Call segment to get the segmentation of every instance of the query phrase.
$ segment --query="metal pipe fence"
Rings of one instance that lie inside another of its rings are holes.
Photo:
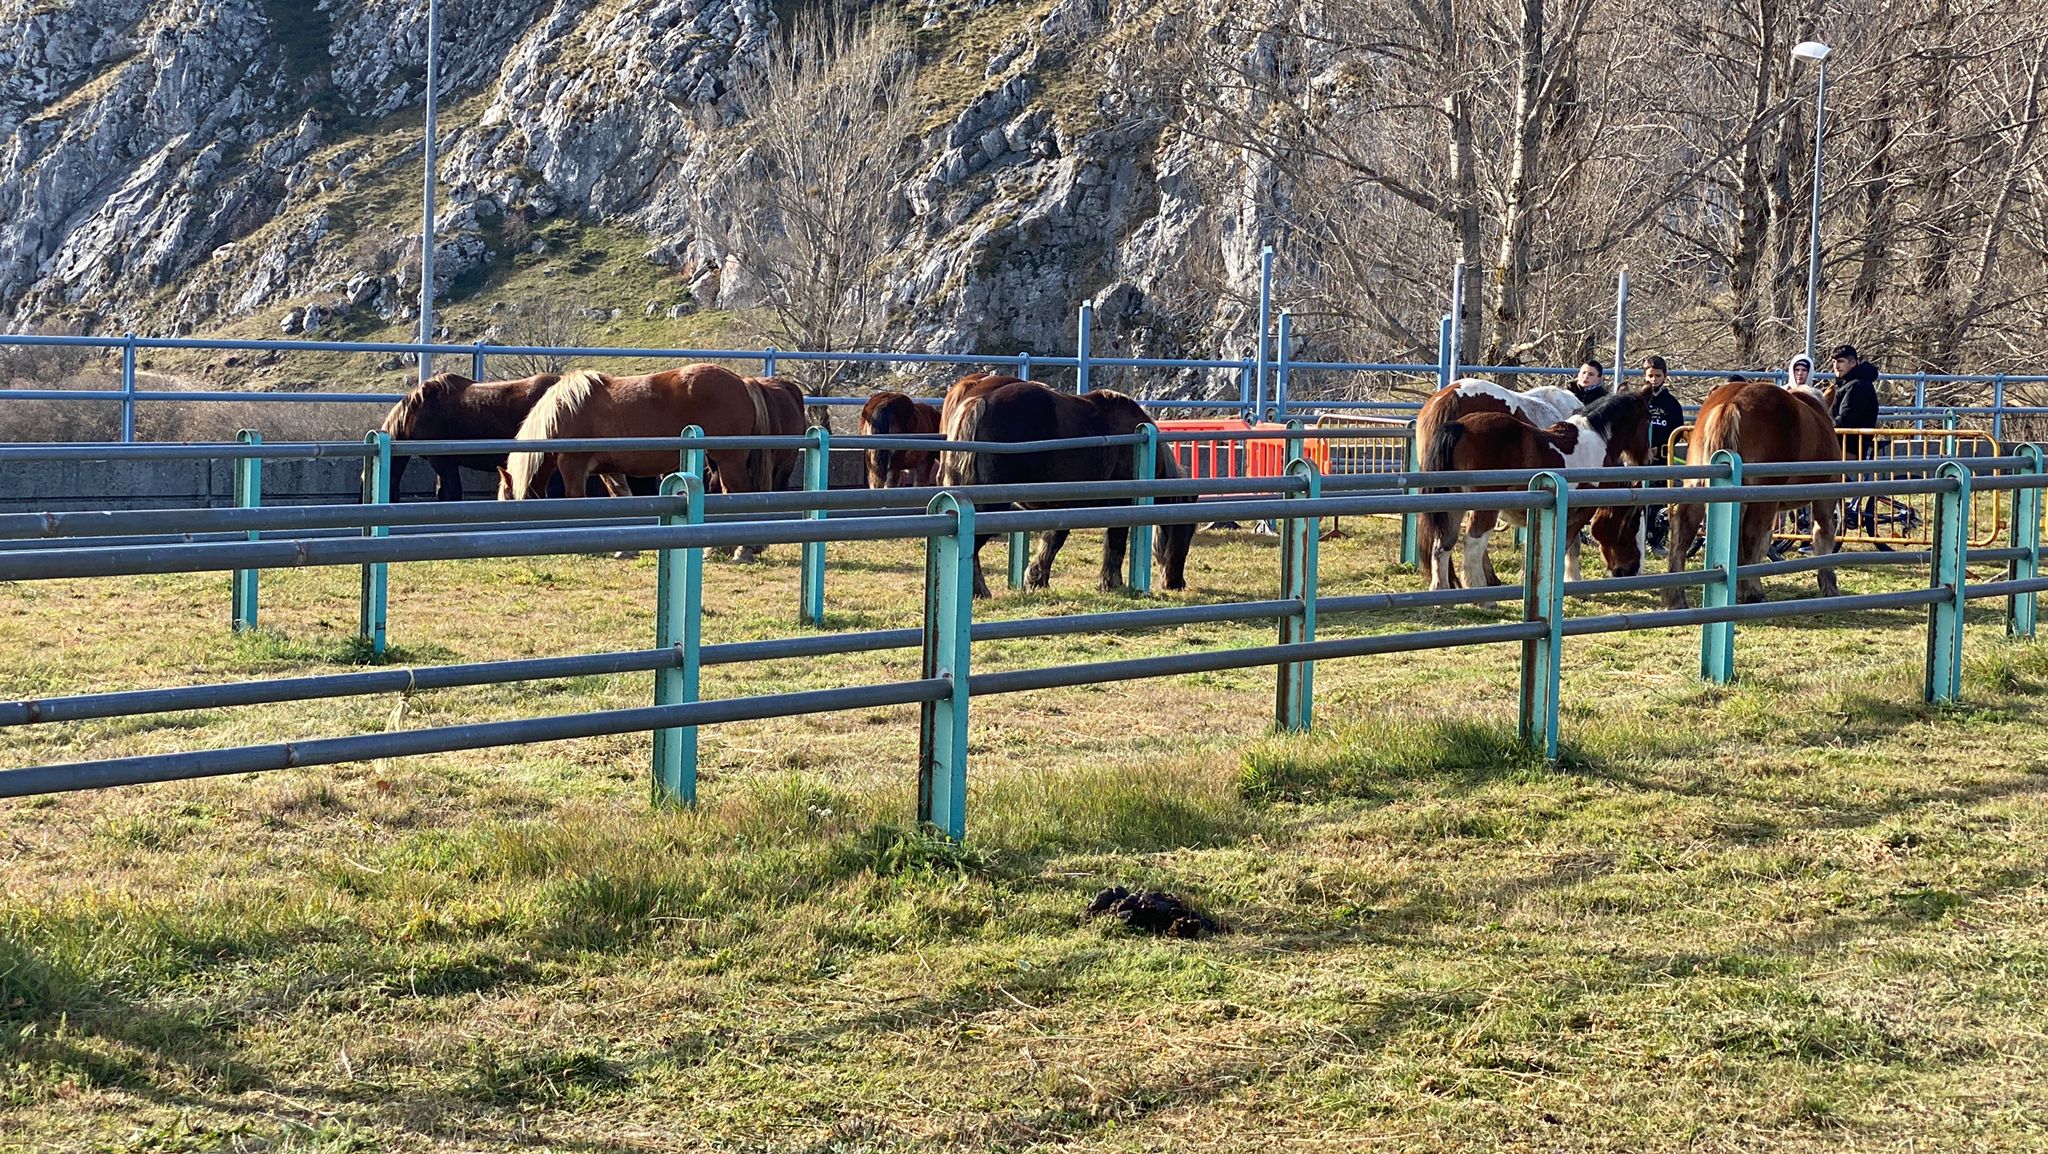
[[[414,526],[445,531],[385,536],[397,509],[374,500],[361,509],[296,513],[257,507],[150,514],[40,515],[0,522],[0,530],[27,533],[163,527],[248,533],[244,542],[0,551],[0,581],[218,571],[321,565],[383,566],[429,559],[486,559],[631,548],[656,550],[655,644],[649,649],[0,702],[0,725],[41,724],[161,712],[626,672],[654,673],[654,703],[646,707],[0,771],[0,796],[153,782],[608,734],[653,732],[653,794],[663,804],[695,800],[697,728],[722,722],[911,703],[920,707],[919,817],[957,839],[966,826],[967,720],[975,696],[1229,669],[1276,668],[1275,725],[1293,731],[1312,725],[1316,662],[1478,644],[1519,644],[1520,733],[1549,758],[1558,755],[1560,672],[1566,638],[1645,628],[1699,627],[1704,678],[1732,679],[1736,623],[1803,615],[1925,608],[1929,622],[1923,696],[1944,703],[1960,695],[1963,608],[1970,600],[2004,598],[2008,633],[2033,638],[2040,576],[2042,452],[2032,444],[2007,457],[1884,462],[1886,474],[1917,470],[1917,477],[1754,485],[1753,477],[1840,474],[1842,465],[1749,465],[1724,452],[1708,467],[1575,471],[1584,482],[1627,471],[1642,489],[1583,488],[1561,471],[1397,475],[1388,492],[1328,493],[1313,463],[1297,457],[1283,478],[1227,503],[1241,517],[1273,519],[1284,528],[1277,598],[1148,608],[1046,619],[975,621],[971,579],[978,539],[1026,531],[1149,527],[1207,521],[1217,504],[1183,500],[1185,484],[1143,479],[1081,487],[972,487],[931,493],[916,514],[875,506],[878,516],[709,522],[699,443],[693,469],[667,477],[660,498],[543,502],[547,517],[653,516],[655,524],[469,531],[468,518],[503,515],[487,509],[423,508]],[[705,645],[702,554],[710,548],[907,539],[925,542],[924,605],[920,627]],[[1318,581],[1319,524],[1327,517],[1475,509],[1519,509],[1529,520],[1520,586],[1323,596]],[[1924,493],[1936,497],[1934,541],[1922,555],[1853,554],[1744,565],[1736,550],[1744,503],[1835,500],[1875,493]],[[1654,503],[1704,504],[1709,512],[1702,569],[1570,583],[1563,579],[1572,509]],[[1276,625],[1273,644],[1031,669],[976,671],[972,655],[976,642],[1262,619]],[[734,662],[915,649],[922,651],[917,677],[883,684],[700,701],[701,670]],[[1924,588],[1742,605],[1737,581],[1816,569],[1927,564]],[[1520,601],[1519,621],[1354,636],[1317,637],[1317,622],[1339,614]],[[1569,616],[1566,599],[1697,587],[1705,591],[1700,607]],[[1971,489],[1992,487],[2014,494],[2007,545],[1973,550],[1966,527]],[[257,536],[299,518],[361,537],[278,541]],[[1020,495],[1123,502],[1063,508],[981,511]],[[1516,484],[1514,491],[1414,493],[1410,487]],[[1969,568],[2003,563],[2005,579],[1972,585]],[[382,640],[382,619],[372,622],[367,577],[363,629]],[[252,441],[240,461],[255,464],[267,449]],[[798,514],[829,512],[812,492]],[[365,462],[389,461],[373,438]],[[905,496],[884,491],[867,499],[901,502]]]

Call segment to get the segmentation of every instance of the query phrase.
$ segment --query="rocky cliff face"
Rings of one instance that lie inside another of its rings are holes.
[[[299,332],[347,319],[357,331],[414,318],[426,16],[419,0],[169,0],[0,0],[0,216],[0,305],[13,329],[62,322],[98,332],[208,332],[256,317]],[[1155,20],[1144,3],[1113,15],[1104,0],[906,4],[926,70],[943,70],[904,205],[888,342],[930,351],[1067,351],[1078,302],[1095,302],[1100,355],[1235,353],[1252,326],[1190,269],[1245,287],[1254,282],[1261,223],[1215,204],[1191,179],[1198,137],[1119,107],[1103,81],[1105,35]],[[778,31],[778,8],[765,0],[443,0],[442,183],[435,262],[437,295],[460,301],[550,221],[607,221],[645,235],[647,258],[704,304],[745,307],[747,287],[711,275],[723,254],[691,224],[720,206],[708,159],[719,134],[746,131],[730,92]]]

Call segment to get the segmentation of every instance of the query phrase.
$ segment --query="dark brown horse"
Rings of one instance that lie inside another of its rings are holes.
[[[1082,396],[1066,395],[1039,383],[1010,380],[975,392],[962,400],[947,427],[947,439],[1012,443],[1064,438],[1127,435],[1153,420],[1137,402],[1120,393],[1101,389]],[[948,486],[1133,479],[1133,451],[1128,445],[1013,454],[947,451],[941,455],[941,483]],[[1167,590],[1185,588],[1185,563],[1195,532],[1193,524],[1160,525],[1155,534],[1155,552]],[[1129,529],[1107,529],[1099,585],[1107,591],[1122,587]],[[1069,535],[1065,529],[1044,533],[1026,575],[1026,588],[1046,588],[1055,558]],[[1154,458],[1155,476],[1162,479],[1183,476],[1171,453],[1162,445]],[[987,537],[977,535],[974,580],[975,596],[989,595],[978,554]],[[1047,508],[1129,503],[1118,500],[1028,503],[1016,507]],[[1193,499],[1161,497],[1159,503]],[[994,504],[989,512],[1008,507]]]
[[[873,394],[864,405],[860,417],[860,431],[862,436],[894,436],[938,433],[940,426],[940,409],[923,404],[900,392],[885,391]],[[910,486],[929,486],[936,483],[939,454],[935,451],[869,449],[864,453],[869,489],[896,488],[900,480]]]
[[[1808,388],[1786,388],[1760,381],[1728,383],[1714,390],[1701,405],[1688,446],[1688,465],[1708,465],[1716,451],[1729,448],[1746,462],[1839,461],[1842,449],[1820,394]],[[1742,507],[1738,565],[1758,564],[1764,560],[1777,518],[1787,504],[1751,503]],[[1670,520],[1669,571],[1679,573],[1704,520],[1704,505],[1682,504],[1674,506]],[[1811,502],[1814,556],[1822,556],[1834,552],[1839,499]],[[1738,582],[1738,600],[1746,604],[1766,599],[1760,580],[1746,579]],[[1840,479],[1839,475],[1756,479],[1744,484],[1830,483]],[[1836,596],[1840,590],[1833,570],[1821,569],[1816,574],[1821,596]],[[1677,609],[1686,603],[1683,590],[1665,590],[1665,606]],[[1687,486],[1704,485],[1708,482],[1686,481]]]
[[[511,440],[535,403],[560,378],[550,373],[514,380],[479,383],[459,374],[443,373],[415,386],[390,409],[380,427],[395,440]],[[436,499],[459,500],[464,496],[461,472],[464,468],[491,474],[503,466],[507,456],[501,454],[438,455],[425,458],[436,475]],[[395,446],[390,493],[396,499],[410,456],[398,455]]]
[[[1424,448],[1423,469],[1430,472],[1505,469],[1580,469],[1644,463],[1649,452],[1649,413],[1645,395],[1635,389],[1607,395],[1563,421],[1541,428],[1509,413],[1480,412],[1438,424]],[[1642,516],[1636,508],[1569,509],[1567,531],[1573,541],[1588,526],[1612,575],[1632,576],[1640,571],[1644,549]],[[1463,540],[1465,584],[1476,587],[1499,583],[1486,562],[1487,540],[1501,518],[1500,511],[1481,509],[1471,512]],[[1430,589],[1459,588],[1458,574],[1451,561],[1456,515],[1448,511],[1425,514],[1433,543]],[[1581,572],[1576,544],[1566,553],[1567,580],[1578,580]],[[1500,491],[1507,487],[1471,487],[1466,491]],[[1509,513],[1511,523],[1522,523],[1520,514]]]

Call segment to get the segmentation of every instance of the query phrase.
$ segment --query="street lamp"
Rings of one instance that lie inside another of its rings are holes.
[[[419,358],[418,377],[422,385],[432,374],[432,354],[424,348],[433,341],[433,276],[436,152],[436,92],[438,81],[438,0],[428,0],[427,67],[425,116],[423,219],[421,260],[420,337],[422,348]]]
[[[1818,67],[1814,136],[1813,179],[1811,202],[1811,225],[1809,249],[1809,275],[1804,352],[1810,364],[1814,363],[1816,332],[1817,287],[1819,262],[1822,147],[1826,85],[1826,60],[1832,50],[1825,44],[1817,41],[1802,41],[1791,49],[1792,60],[1814,62]]]

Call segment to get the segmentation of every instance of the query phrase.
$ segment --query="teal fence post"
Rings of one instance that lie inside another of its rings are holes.
[[[972,502],[950,492],[934,496],[928,508],[932,515],[954,515],[954,530],[931,537],[927,543],[922,679],[946,678],[952,687],[947,696],[921,704],[918,819],[957,841],[964,838],[973,580],[974,514]]]
[[[370,647],[372,654],[379,656],[385,654],[387,637],[388,569],[387,563],[373,563],[361,566],[359,610],[359,639]],[[366,434],[365,442],[368,449],[363,462],[362,483],[362,502],[366,505],[385,505],[391,502],[391,438],[387,432],[376,431]],[[380,538],[388,536],[388,526],[367,526],[362,531],[365,537]]]
[[[1706,608],[1722,608],[1737,604],[1741,528],[1744,506],[1734,501],[1718,501],[1705,505],[1705,542],[1701,565],[1712,577],[1702,588],[1702,605]],[[1733,680],[1735,624],[1731,620],[1703,624],[1701,638],[1701,676],[1716,684],[1726,685]],[[1728,477],[1711,480],[1709,490],[1741,486],[1743,462],[1738,454],[1728,450],[1719,450],[1711,457],[1711,465],[1728,467]]]
[[[702,443],[705,434],[700,426],[693,424],[685,427],[680,434],[682,445],[680,452],[678,472],[696,476],[701,486],[706,475],[706,451]]]
[[[1952,703],[1959,698],[1962,662],[1972,472],[1964,463],[1949,460],[1939,466],[1936,476],[1956,481],[1956,491],[1938,494],[1935,507],[1932,576],[1934,585],[1948,590],[1950,596],[1929,606],[1929,625],[1924,700],[1936,703]]]
[[[1027,560],[1030,548],[1030,535],[1025,532],[1008,533],[1007,550],[1007,575],[1009,589],[1018,590],[1025,588]]]
[[[1128,538],[1128,586],[1134,594],[1150,594],[1151,588],[1153,527],[1146,525],[1132,525]],[[1150,482],[1158,479],[1156,470],[1158,446],[1156,425],[1147,422],[1136,429],[1139,439],[1133,447],[1133,478],[1139,482]],[[1151,507],[1155,499],[1148,495],[1133,499],[1135,507]]]
[[[1300,608],[1279,618],[1278,640],[1281,645],[1312,642],[1315,638],[1318,579],[1319,517],[1311,515],[1287,518],[1285,536],[1281,556],[1281,600],[1296,602]],[[1304,732],[1312,726],[1314,661],[1281,662],[1277,670],[1275,725],[1285,732]],[[1296,457],[1287,465],[1287,476],[1304,481],[1303,491],[1288,497],[1312,501],[1321,498],[1321,473],[1313,463]]]
[[[2011,562],[2007,573],[2012,580],[2031,580],[2039,576],[2040,556],[2042,490],[2038,488],[2014,489],[2009,542],[2012,547],[2026,550],[2026,555]],[[2033,640],[2036,633],[2037,593],[2022,593],[2007,599],[2007,633],[2010,638]],[[2025,463],[2016,471],[2025,476],[2040,477],[2044,471],[2043,451],[2039,444],[2022,444],[2014,451]]]
[[[1530,490],[1551,496],[1550,504],[1530,510],[1523,574],[1524,621],[1543,621],[1548,628],[1544,635],[1524,642],[1521,657],[1520,734],[1523,741],[1553,762],[1559,754],[1559,703],[1564,611],[1564,563],[1572,542],[1568,531],[1568,486],[1558,473],[1546,470],[1531,479]]]
[[[656,646],[675,650],[676,662],[655,671],[654,704],[660,706],[693,702],[698,700],[702,611],[703,548],[663,548],[657,551]],[[697,730],[693,725],[654,730],[652,792],[655,805],[694,805],[696,800]],[[682,513],[664,513],[659,520],[663,526],[702,524],[704,515],[704,490],[701,474],[677,473],[663,479],[661,495],[685,499]]]
[[[1420,564],[1418,549],[1418,514],[1411,510],[1400,515],[1399,563],[1405,566],[1416,566]],[[1420,471],[1420,459],[1421,447],[1416,442],[1414,436],[1415,423],[1410,421],[1406,452],[1409,472]],[[1419,494],[1419,489],[1408,485],[1401,490],[1405,495],[1413,496]]]
[[[801,545],[800,620],[807,625],[821,628],[824,624],[825,604],[826,544],[822,542],[806,542]],[[812,426],[808,432],[812,443],[803,449],[804,488],[807,493],[821,493],[830,489],[830,433],[826,426]],[[806,519],[824,520],[827,515],[825,509],[812,509],[805,512]]]
[[[258,628],[258,592],[259,570],[248,569],[233,571],[231,591],[231,629],[236,632],[250,631]],[[261,504],[261,459],[254,457],[238,457],[233,460],[234,499],[236,508],[259,508]],[[255,447],[263,442],[261,434],[253,430],[241,430],[237,437],[238,444]],[[257,541],[261,534],[251,530],[247,536],[250,541]]]

